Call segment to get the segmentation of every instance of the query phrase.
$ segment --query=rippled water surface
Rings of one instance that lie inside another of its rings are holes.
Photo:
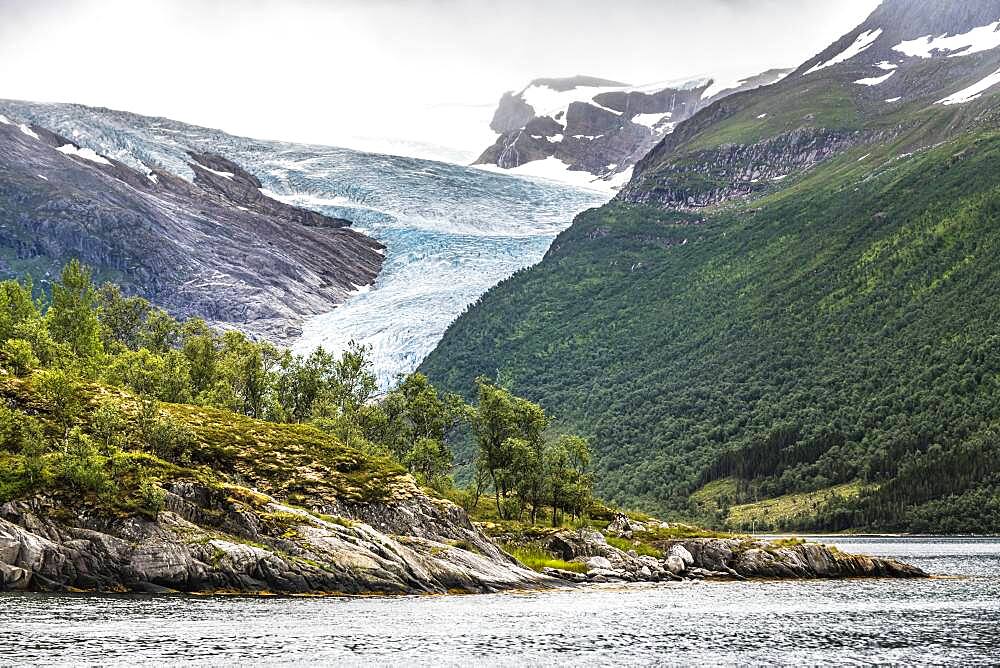
[[[828,540],[844,550],[902,558],[937,574],[956,576],[922,581],[863,580],[818,582],[681,583],[524,594],[358,599],[288,599],[0,595],[0,663],[200,664],[338,664],[573,665],[898,663],[909,664],[1000,664],[1000,539],[939,539],[833,538]]]

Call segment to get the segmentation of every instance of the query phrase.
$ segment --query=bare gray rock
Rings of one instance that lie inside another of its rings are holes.
[[[398,516],[411,515],[410,528],[399,534],[383,532],[347,515],[335,517],[285,505],[269,497],[262,507],[248,509],[193,482],[171,484],[166,508],[153,519],[138,516],[123,518],[80,509],[72,521],[50,515],[53,506],[45,499],[8,503],[0,508],[0,590],[69,591],[191,592],[374,593],[440,593],[450,591],[477,592],[557,586],[557,579],[528,570],[473,528],[461,510],[413,491],[405,500],[381,504],[390,524],[403,528]],[[454,531],[438,531],[452,512],[464,517]],[[243,517],[249,512],[259,520],[255,529]],[[376,504],[367,504],[364,513],[373,516]],[[463,540],[450,539],[449,535],[466,536]]]
[[[191,155],[194,184],[158,168],[144,174],[116,161],[82,149],[73,141],[33,124],[24,133],[17,124],[0,124],[0,245],[20,262],[31,266],[36,279],[50,280],[69,258],[77,258],[101,272],[113,273],[126,291],[143,296],[180,317],[199,316],[225,327],[235,327],[279,341],[295,335],[303,318],[331,310],[360,286],[371,284],[382,268],[384,245],[349,228],[349,222],[278,202],[261,193],[259,181],[238,165],[214,154]]]

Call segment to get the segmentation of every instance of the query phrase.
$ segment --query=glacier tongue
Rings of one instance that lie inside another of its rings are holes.
[[[357,291],[336,310],[305,321],[302,336],[291,345],[299,352],[307,352],[320,345],[337,353],[352,339],[372,347],[377,374],[384,388],[400,373],[411,372],[440,339],[447,326],[490,287],[518,270],[539,261],[556,234],[569,225],[576,213],[607,201],[613,193],[579,189],[565,184],[501,174],[441,162],[361,152],[347,149],[247,139],[166,119],[74,105],[53,105],[4,101],[2,111],[74,138],[82,150],[114,158],[147,173],[152,165],[191,180],[188,151],[219,153],[243,166],[259,178],[267,195],[354,222],[354,227],[381,240],[388,247],[385,265],[374,289]]]
[[[363,209],[349,206],[317,206],[324,213],[356,220],[359,227],[388,245],[387,259],[374,290],[359,292],[334,311],[307,320],[301,338],[293,345],[297,352],[306,353],[319,346],[335,351],[343,350],[351,340],[370,346],[381,387],[389,387],[399,374],[411,373],[438,342],[449,324],[490,287],[518,270],[539,261],[558,232],[567,227],[576,213],[603,202],[609,195],[547,182],[533,181],[445,164],[434,164],[426,170],[399,176],[405,180],[380,191],[378,202],[359,203]],[[301,170],[286,164],[286,177],[292,183],[299,177],[308,177],[312,184],[307,194],[289,197],[294,203],[319,202],[329,198],[339,185],[336,178],[317,178],[315,160]]]

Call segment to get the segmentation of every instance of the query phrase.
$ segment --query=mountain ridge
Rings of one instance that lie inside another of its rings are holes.
[[[5,117],[0,124],[0,160],[4,175],[0,182],[0,205],[5,223],[0,236],[8,275],[36,274],[42,281],[71,256],[82,258],[132,291],[151,298],[180,316],[198,315],[224,326],[237,326],[278,341],[290,335],[305,316],[330,310],[358,287],[372,283],[383,261],[383,245],[349,228],[350,223],[275,201],[259,191],[259,182],[236,164],[218,155],[189,154],[187,166],[196,175],[191,183],[157,166],[143,173],[37,125],[19,124]]]
[[[997,367],[989,315],[1000,297],[990,249],[995,247],[997,136],[1000,120],[997,85],[961,95],[1000,68],[1000,49],[961,46],[991,32],[997,3],[978,0],[949,15],[927,15],[919,22],[887,28],[890,21],[913,20],[908,3],[887,2],[856,28],[773,86],[727,96],[683,121],[637,164],[632,178],[609,205],[583,214],[555,240],[542,262],[494,288],[459,318],[420,368],[439,386],[462,392],[464,377],[499,373],[516,389],[593,439],[601,492],[614,501],[730,527],[748,514],[745,504],[792,495],[815,499],[800,515],[758,522],[755,527],[779,530],[853,529],[935,531],[1000,531],[999,481],[986,464],[997,451]],[[895,49],[903,40],[921,38],[929,25],[955,49],[910,55]]]

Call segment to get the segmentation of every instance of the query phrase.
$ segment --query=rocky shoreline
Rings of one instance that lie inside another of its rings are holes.
[[[365,595],[474,593],[576,586],[592,583],[768,578],[794,579],[865,577],[919,578],[928,576],[918,568],[893,560],[840,553],[833,548],[804,542],[790,545],[743,538],[680,538],[658,542],[662,558],[613,547],[597,529],[560,530],[550,534],[543,545],[549,552],[581,565],[580,572],[547,567],[538,573],[523,566],[480,531],[460,508],[446,501],[429,497],[415,487],[397,489],[391,502],[353,502],[308,512],[245,488],[216,489],[192,482],[175,482],[168,486],[164,509],[154,517],[138,516],[118,517],[80,507],[71,510],[48,497],[0,505],[0,591],[131,593],[218,593],[312,595]],[[605,530],[610,534],[630,534],[627,519],[618,519]]]
[[[140,515],[121,517],[84,507],[68,508],[47,497],[0,505],[0,591],[140,593],[332,594],[343,595],[388,594],[472,593],[557,586],[561,582],[525,568],[480,533],[457,506],[423,495],[415,485],[397,487],[391,503],[347,503],[313,512],[291,506],[249,489],[231,487],[218,489],[189,481],[168,484],[164,509],[153,518]],[[378,519],[381,529],[353,518],[362,516]]]
[[[929,576],[919,568],[896,560],[844,553],[824,545],[804,542],[787,545],[761,540],[738,538],[690,538],[666,540],[657,544],[663,551],[663,557],[640,555],[634,551],[624,551],[608,544],[601,533],[586,529],[570,534],[556,534],[547,543],[568,561],[585,564],[586,573],[546,567],[542,572],[553,577],[576,583],[635,582],[656,582],[690,580],[807,579],[862,578],[924,578]]]

